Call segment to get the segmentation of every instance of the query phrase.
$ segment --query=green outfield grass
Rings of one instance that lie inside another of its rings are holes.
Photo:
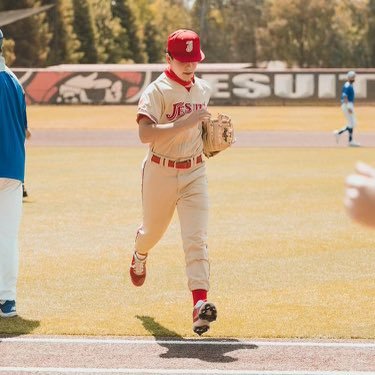
[[[316,131],[331,131],[344,125],[345,119],[339,106],[322,107],[314,106],[283,106],[267,107],[243,106],[239,107],[208,107],[214,117],[218,112],[230,114],[236,130],[271,130]],[[138,129],[135,121],[136,115],[136,106],[85,106],[79,105],[37,106],[33,105],[28,108],[30,130],[31,129]],[[356,106],[356,113],[358,124],[358,131],[375,131],[375,106]]]
[[[375,232],[352,223],[346,215],[343,206],[344,178],[353,168],[357,159],[373,163],[373,149],[258,149],[234,148],[207,161],[211,204],[209,238],[212,289],[209,296],[217,304],[219,315],[207,337],[274,338],[279,337],[330,338],[375,338],[373,313],[375,309],[374,268],[375,258],[374,238]],[[28,149],[27,184],[31,199],[24,203],[24,213],[21,231],[21,262],[18,295],[19,318],[0,320],[0,333],[68,334],[77,335],[161,335],[192,336],[191,323],[192,301],[187,289],[179,226],[176,217],[161,242],[150,252],[147,281],[141,289],[133,287],[127,274],[136,230],[141,221],[140,168],[145,148],[32,148]]]

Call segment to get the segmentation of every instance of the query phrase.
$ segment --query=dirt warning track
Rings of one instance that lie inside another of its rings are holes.
[[[85,337],[22,336],[16,337],[0,338],[0,373],[52,373],[133,373],[156,374],[267,374],[271,375],[282,374],[325,374],[329,375],[354,374],[375,374],[375,343],[367,341],[331,341],[279,340],[274,341],[229,339],[225,340],[201,339],[183,339],[143,338]]]
[[[137,131],[133,130],[79,130],[53,129],[49,130],[43,129],[37,129],[33,131],[33,135],[27,143],[30,146],[65,146],[94,147],[136,147],[143,146],[139,140]],[[347,147],[347,138],[343,135],[340,140],[339,144],[336,144],[335,138],[332,133],[328,132],[268,131],[270,132],[254,131],[242,131],[236,133],[236,142],[233,147]],[[357,139],[363,147],[375,147],[375,133],[371,132],[366,132],[358,135]]]

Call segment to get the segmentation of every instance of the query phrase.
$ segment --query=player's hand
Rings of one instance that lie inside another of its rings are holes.
[[[192,112],[190,116],[178,122],[181,124],[179,125],[185,128],[191,128],[197,126],[202,123],[202,122],[210,119],[211,115],[206,109],[200,109],[200,110]]]
[[[345,207],[350,217],[360,223],[373,227],[375,227],[375,169],[364,163],[358,163],[356,167],[356,174],[352,174],[347,177],[346,182],[347,187],[344,201]]]

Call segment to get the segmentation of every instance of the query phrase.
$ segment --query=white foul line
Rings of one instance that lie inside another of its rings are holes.
[[[214,370],[206,369],[208,370],[185,369],[138,369],[116,368],[111,369],[109,368],[58,368],[36,367],[0,367],[0,372],[30,372],[41,373],[45,372],[50,373],[72,373],[76,374],[83,373],[110,373],[117,374],[115,373],[130,374],[152,374],[156,375],[173,374],[186,375],[190,374],[213,375],[366,375],[373,374],[373,372],[355,371],[295,371],[259,370]]]
[[[4,338],[0,338],[0,342],[37,343],[79,344],[97,344],[140,345],[211,345],[234,346],[246,346],[269,347],[319,347],[342,348],[364,348],[375,349],[375,342],[327,342],[297,341],[256,341],[226,340],[206,340],[190,340],[186,339],[176,340],[157,340],[151,339],[147,340],[127,339],[88,338],[50,338],[42,337],[38,338],[22,337],[6,337]]]

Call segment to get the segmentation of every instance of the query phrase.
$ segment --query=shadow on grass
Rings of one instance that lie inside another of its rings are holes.
[[[168,329],[157,323],[153,317],[147,316],[136,316],[142,323],[145,329],[153,335],[157,343],[168,350],[167,352],[160,355],[161,358],[192,358],[201,360],[207,362],[213,362],[226,363],[238,361],[238,359],[226,354],[240,349],[258,349],[256,345],[243,344],[239,340],[233,339],[228,339],[222,340],[209,338],[207,339],[186,339],[175,332]],[[174,341],[169,344],[168,341]]]
[[[2,337],[13,337],[21,335],[26,334],[32,333],[34,329],[40,326],[40,321],[23,319],[19,316],[8,318],[0,318],[0,341]]]

